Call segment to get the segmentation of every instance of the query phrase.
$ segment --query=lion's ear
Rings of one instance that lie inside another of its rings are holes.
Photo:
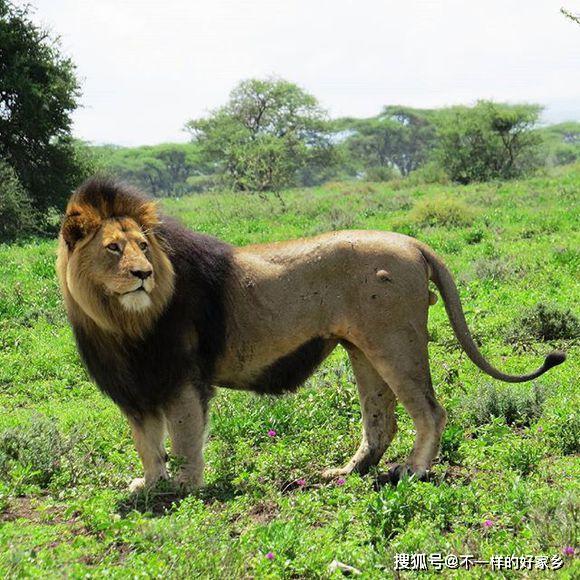
[[[92,211],[87,208],[71,207],[68,210],[61,228],[61,233],[65,242],[71,252],[77,243],[100,226],[100,221],[97,215]]]

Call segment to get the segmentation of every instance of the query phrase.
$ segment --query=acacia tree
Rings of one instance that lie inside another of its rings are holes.
[[[315,98],[293,83],[279,79],[252,79],[241,82],[232,92],[226,105],[212,112],[209,117],[188,122],[185,127],[192,134],[192,140],[200,145],[205,156],[216,168],[226,174],[234,187],[239,190],[273,190],[296,184],[301,170],[311,166],[331,163],[333,159],[333,149],[330,138],[330,128],[324,112]]]
[[[13,168],[19,181],[38,209],[45,209],[51,205],[62,206],[70,192],[87,173],[87,160],[79,152],[70,134],[71,114],[77,106],[79,87],[75,74],[75,65],[60,53],[58,39],[51,38],[48,33],[35,25],[29,18],[29,6],[19,7],[6,0],[0,0],[0,158]]]
[[[541,134],[535,129],[542,107],[535,105],[514,105],[500,104],[487,101],[480,101],[473,107],[459,106],[444,110],[439,117],[438,141],[438,156],[441,164],[451,179],[460,183],[498,179],[508,179],[520,176],[538,164],[537,149],[541,141]]]
[[[405,176],[425,163],[434,147],[436,131],[431,118],[433,112],[426,110],[421,110],[398,106],[388,106],[379,116],[366,119],[343,119],[338,123],[350,133],[346,143],[353,157],[359,161],[367,173],[380,175],[387,174],[382,169],[396,169],[401,175]]]

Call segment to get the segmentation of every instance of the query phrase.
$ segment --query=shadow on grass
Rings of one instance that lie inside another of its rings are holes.
[[[241,495],[242,491],[226,479],[220,479],[198,490],[189,491],[175,486],[170,482],[163,481],[150,490],[146,490],[136,493],[129,493],[117,503],[115,511],[123,517],[134,511],[142,513],[148,513],[155,517],[161,517],[167,515],[179,506],[186,497],[193,496],[198,498],[205,503],[222,502],[228,502]]]
[[[377,491],[386,486],[391,486],[396,487],[402,478],[409,477],[418,481],[427,482],[437,485],[445,483],[464,484],[468,484],[472,481],[473,474],[472,470],[458,465],[447,465],[442,469],[430,471],[428,474],[421,478],[417,479],[413,476],[401,475],[400,464],[392,464],[386,472],[377,472],[373,474],[373,488]]]

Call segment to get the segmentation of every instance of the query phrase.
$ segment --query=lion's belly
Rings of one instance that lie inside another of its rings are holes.
[[[295,390],[312,374],[323,360],[327,357],[337,344],[337,340],[320,337],[313,337],[293,349],[283,352],[272,350],[268,353],[261,353],[261,356],[231,360],[226,357],[218,363],[214,382],[219,386],[252,391],[264,394],[279,394]]]

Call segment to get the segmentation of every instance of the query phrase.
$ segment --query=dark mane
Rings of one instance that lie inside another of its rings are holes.
[[[225,343],[225,291],[227,279],[231,274],[231,246],[212,237],[192,232],[173,219],[155,212],[159,219],[153,230],[169,257],[175,272],[174,292],[165,309],[148,334],[141,338],[109,333],[94,325],[90,327],[72,324],[79,350],[89,372],[99,387],[127,413],[136,416],[154,412],[165,403],[188,381],[198,382],[203,396],[209,399],[211,379],[216,359],[222,353]],[[93,179],[81,187],[76,194],[75,203],[92,205],[103,216],[116,217],[121,212],[139,212],[141,208],[150,206],[151,202],[136,190],[109,179]]]

